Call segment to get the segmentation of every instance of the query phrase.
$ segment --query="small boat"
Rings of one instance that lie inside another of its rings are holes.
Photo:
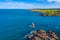
[[[35,26],[34,22],[33,21],[31,25],[28,26],[34,28]]]

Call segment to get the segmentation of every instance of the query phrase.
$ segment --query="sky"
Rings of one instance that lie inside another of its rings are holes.
[[[50,8],[60,8],[60,0],[0,0],[0,9],[33,9],[40,8],[38,9]]]

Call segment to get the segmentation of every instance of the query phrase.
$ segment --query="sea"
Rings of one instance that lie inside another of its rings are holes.
[[[27,40],[23,37],[26,37],[24,36],[34,30],[38,30],[41,29],[46,31],[50,30],[54,31],[59,38],[60,38],[60,16],[40,16],[40,12],[32,12],[31,10],[27,9],[0,9],[0,40]],[[30,26],[33,21],[35,25],[35,28],[31,28],[30,29],[29,24]],[[33,14],[37,14],[37,16],[35,15]]]

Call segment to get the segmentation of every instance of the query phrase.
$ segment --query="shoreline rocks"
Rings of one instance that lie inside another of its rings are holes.
[[[34,36],[30,36],[28,35],[24,37],[31,40],[58,40],[58,37],[55,33],[55,32],[49,30],[48,32],[47,32],[43,30],[35,30],[37,31],[33,31],[30,33]]]

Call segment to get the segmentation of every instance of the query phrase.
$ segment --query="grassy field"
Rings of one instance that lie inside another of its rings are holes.
[[[36,9],[31,11],[36,12],[42,12],[43,14],[43,16],[48,16],[46,15],[51,16],[60,16],[60,10],[54,9]]]

